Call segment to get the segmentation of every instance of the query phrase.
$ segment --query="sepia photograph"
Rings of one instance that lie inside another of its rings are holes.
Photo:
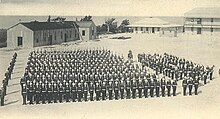
[[[0,0],[0,118],[4,119],[220,119],[220,0]]]

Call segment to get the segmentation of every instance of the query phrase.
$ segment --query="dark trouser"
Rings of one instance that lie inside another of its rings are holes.
[[[87,101],[87,97],[88,93],[87,91],[84,91],[84,100]]]
[[[76,91],[72,91],[72,101],[75,102],[77,97],[77,95]]]
[[[100,99],[100,91],[96,91],[96,100],[99,101]]]
[[[192,85],[189,85],[189,95],[192,95]]]
[[[1,101],[0,99],[1,103],[1,106],[4,106],[4,96],[0,96]]]
[[[40,96],[40,92],[36,92],[36,98],[35,96],[36,102],[36,104],[39,104]]]
[[[48,92],[48,103],[51,103],[52,99],[53,95],[52,97],[52,92]]]
[[[150,90],[150,96],[153,97],[154,97],[154,87],[151,87]]]
[[[33,104],[33,92],[30,92],[29,94],[30,98],[29,96],[30,101],[29,104]]]
[[[207,78],[204,78],[204,84],[207,84]]]
[[[139,97],[140,98],[142,98],[142,88],[140,88],[138,89]]]
[[[106,98],[106,90],[102,90],[102,100],[105,100]]]
[[[173,96],[176,96],[176,86],[171,87],[173,88]]]
[[[59,102],[61,103],[63,99],[63,92],[59,92]]]
[[[78,91],[78,102],[81,102],[82,94],[82,92],[80,91]]]
[[[121,99],[124,99],[124,89],[120,89]]]
[[[66,92],[65,95],[66,102],[69,102],[70,96],[70,92]]]
[[[198,95],[198,85],[195,85],[195,95]]]
[[[144,95],[146,99],[148,96],[148,88],[145,88],[144,91]]]
[[[25,93],[22,94],[23,100],[23,105],[26,105],[26,102],[27,94]]]
[[[210,76],[210,80],[212,80],[212,77],[213,73],[211,71]]]
[[[90,91],[90,101],[93,101],[93,95],[94,91]]]
[[[183,95],[185,96],[186,95],[186,91],[187,87],[185,86],[183,86]]]
[[[112,100],[112,90],[109,90],[109,100]]]
[[[163,86],[161,87],[162,93],[162,97],[165,97],[165,86]]]
[[[169,86],[167,87],[168,95],[167,93],[168,97],[171,96],[170,90],[171,92],[171,87]]]
[[[58,94],[59,93],[55,92],[53,94],[54,103],[57,103]]]
[[[132,98],[135,99],[136,97],[136,89],[132,89]]]
[[[118,100],[119,92],[119,90],[114,90],[115,94],[115,99]]]
[[[126,96],[127,94],[126,98],[129,99],[130,99],[130,89],[126,89]]]
[[[160,95],[160,87],[156,87],[156,96],[159,97]]]

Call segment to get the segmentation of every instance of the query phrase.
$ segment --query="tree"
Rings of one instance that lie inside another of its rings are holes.
[[[107,26],[107,33],[112,32],[112,33],[116,33],[117,31],[117,22],[115,22],[115,18],[110,18],[106,20],[105,23]]]
[[[88,15],[90,16],[86,16],[79,21],[92,21],[92,16]]]
[[[130,24],[128,19],[124,19],[119,27],[119,31],[123,33],[128,32],[128,28],[126,26]]]

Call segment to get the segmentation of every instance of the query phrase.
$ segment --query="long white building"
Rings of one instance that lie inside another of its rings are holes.
[[[206,8],[208,7],[203,7],[199,8],[195,8],[189,11],[184,14],[185,20],[184,25],[186,35],[187,34],[201,34],[216,35],[220,35],[220,7]]]

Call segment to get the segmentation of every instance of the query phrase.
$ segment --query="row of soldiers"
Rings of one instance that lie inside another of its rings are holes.
[[[16,60],[17,56],[17,53],[15,52],[11,61],[10,60],[10,64],[5,74],[4,78],[2,82],[2,85],[0,91],[0,96],[1,100],[0,98],[1,104],[0,102],[1,106],[4,106],[4,99],[6,95],[7,88],[9,80],[11,79],[11,75],[12,75]]]
[[[141,68],[131,60],[125,60],[122,56],[118,56],[112,53],[108,50],[87,50],[79,50],[59,52],[55,51],[51,52],[46,51],[42,52],[35,51],[31,52],[28,61],[26,70],[24,76],[21,80],[22,93],[23,99],[23,104],[27,104],[27,100],[30,104],[37,103],[37,104],[42,103],[63,102],[64,99],[68,103],[70,100],[75,101],[101,100],[112,99],[136,98],[138,96],[139,98],[151,96],[152,97],[156,96],[158,97],[162,96],[166,96],[176,95],[177,82],[174,80],[169,80],[162,78],[155,74],[150,72],[145,68],[143,69]]]
[[[148,54],[142,53],[144,54],[138,54],[138,61],[142,63],[142,66],[146,66],[151,68],[155,70],[156,72],[156,74],[161,73],[173,79],[180,80],[187,76],[192,77],[192,79],[195,79],[197,76],[199,79],[204,81],[204,84],[206,84],[208,79],[212,80],[213,72],[214,65],[210,67],[211,66],[207,66],[206,68],[202,65],[194,63],[191,61],[172,55],[165,53],[163,55],[155,54],[154,55]]]

